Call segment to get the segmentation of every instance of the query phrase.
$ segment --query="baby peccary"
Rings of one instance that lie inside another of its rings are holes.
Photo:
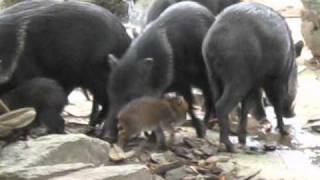
[[[25,107],[31,107],[35,108],[36,112],[36,117],[33,123],[33,126],[45,125],[48,133],[57,133],[59,134],[64,133],[64,120],[61,114],[62,111],[67,102],[67,97],[62,87],[55,81],[51,79],[39,77],[24,82],[15,88],[10,91],[0,95],[0,97],[9,109],[13,110]]]
[[[124,147],[128,141],[133,135],[137,135],[143,131],[154,131],[156,136],[157,144],[160,149],[167,149],[163,130],[168,130],[170,133],[170,137],[169,144],[173,143],[174,139],[174,127],[183,123],[186,119],[186,114],[188,110],[188,105],[182,96],[175,96],[173,97],[166,97],[162,99],[150,97],[144,97],[134,100],[129,103],[119,112],[118,117],[118,125],[119,135],[118,142],[119,146]]]

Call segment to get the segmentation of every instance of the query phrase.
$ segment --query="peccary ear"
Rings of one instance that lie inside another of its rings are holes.
[[[108,63],[111,68],[112,69],[116,67],[118,65],[118,61],[119,61],[113,54],[109,54],[108,57]]]
[[[302,47],[303,49],[304,45],[303,41],[299,40],[301,41],[298,41],[295,45],[295,56],[298,57],[301,55]]]

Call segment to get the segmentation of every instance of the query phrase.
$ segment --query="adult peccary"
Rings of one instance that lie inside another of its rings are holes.
[[[108,90],[110,101],[110,110],[104,124],[102,137],[111,140],[115,140],[117,135],[117,121],[116,116],[120,109],[129,102],[134,99],[143,96],[160,96],[167,91],[172,90],[177,92],[183,96],[189,104],[193,104],[191,86],[197,86],[206,93],[210,93],[204,62],[201,53],[201,43],[208,29],[214,20],[212,13],[204,7],[194,2],[182,2],[169,7],[159,18],[149,25],[147,29],[137,38],[133,42],[123,57],[121,61],[113,60],[114,64],[110,76]],[[195,126],[198,136],[203,137],[205,133],[204,127],[200,120],[195,117],[192,106],[189,106],[189,112],[192,118],[193,125]]]
[[[247,115],[251,102],[256,99],[261,88],[265,91],[267,96],[274,108],[277,119],[278,127],[283,136],[289,133],[285,130],[282,117],[288,117],[293,115],[294,102],[296,94],[297,82],[297,65],[294,58],[300,55],[303,45],[302,41],[294,45],[289,28],[284,18],[272,9],[263,5],[255,3],[240,3],[227,8],[217,16],[216,20],[210,29],[203,43],[203,53],[206,63],[213,92],[216,111],[220,126],[220,141],[225,144],[228,151],[234,151],[233,146],[228,137],[229,133],[228,114],[240,101],[242,106],[241,111],[241,120],[239,130],[239,142],[245,144],[246,142],[246,135]]]
[[[16,13],[20,13],[23,11],[34,11],[38,8],[43,8],[49,6],[53,4],[62,2],[68,0],[24,0],[19,3],[13,5],[8,8],[5,9],[0,12],[0,16],[3,15],[8,15]],[[90,119],[94,119],[97,118],[98,114],[98,104],[93,100],[94,101],[93,103],[92,112],[90,116]],[[84,95],[88,95],[88,91],[83,89],[83,92],[87,94]]]
[[[197,2],[209,9],[214,15],[216,15],[221,12],[224,8],[233,4],[240,2],[240,0],[153,0],[149,6],[146,17],[146,24],[154,20],[158,17],[159,17],[162,12],[167,8],[172,5],[179,2],[186,1],[192,1]]]
[[[63,88],[55,81],[50,79],[44,78],[35,78],[24,82],[17,87],[2,95],[0,97],[10,110],[14,110],[20,108],[27,107],[31,107],[35,108],[36,112],[36,116],[35,120],[33,124],[36,125],[44,124],[47,128],[49,133],[64,133],[64,120],[61,116],[61,113],[67,101],[67,97],[64,92]]]
[[[108,105],[108,99],[106,91],[106,86],[110,69],[107,60],[108,53],[112,53],[119,57],[125,52],[131,41],[124,28],[118,19],[108,11],[93,4],[80,2],[66,2],[56,3],[46,6],[0,16],[0,58],[3,60],[0,69],[6,71],[1,74],[7,79],[11,78],[8,82],[0,86],[0,93],[4,93],[29,79],[36,77],[47,77],[56,80],[64,89],[67,95],[71,91],[76,87],[82,87],[89,90],[93,95],[95,100],[102,106],[102,110],[98,118],[94,119],[90,122],[91,126],[97,124],[107,111]]]
[[[219,13],[226,7],[236,3],[240,2],[240,0],[153,0],[150,4],[148,9],[147,11],[146,20],[146,24],[147,24],[159,17],[162,12],[167,8],[172,5],[179,2],[187,1],[191,1],[196,2],[204,6],[209,9],[212,13],[214,15],[218,14]],[[211,101],[211,97],[204,97],[205,101],[205,110],[206,108],[205,119],[207,125],[208,123],[208,119],[209,121],[210,117],[214,116],[215,112],[211,112],[207,109],[213,109],[210,107],[212,107],[211,103],[207,101]],[[260,118],[264,115],[259,115]]]

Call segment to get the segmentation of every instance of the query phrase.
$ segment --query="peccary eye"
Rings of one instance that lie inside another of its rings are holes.
[[[183,101],[182,97],[178,97],[177,101],[179,105],[181,105]]]

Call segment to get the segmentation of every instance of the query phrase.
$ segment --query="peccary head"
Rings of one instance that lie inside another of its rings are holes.
[[[109,110],[108,115],[105,120],[103,130],[101,137],[104,139],[112,142],[116,140],[117,132],[116,126],[117,122],[116,116],[122,107],[123,107],[132,100],[141,97],[148,92],[147,86],[150,70],[153,65],[153,58],[145,58],[133,64],[124,65],[111,55],[109,61],[112,70],[109,79],[107,89],[109,100]]]
[[[110,63],[112,67],[112,72],[110,76],[110,79],[108,87],[108,93],[111,101],[113,101],[120,106],[125,104],[133,99],[139,97],[143,94],[147,93],[148,89],[147,90],[148,85],[145,83],[149,83],[150,72],[152,68],[154,59],[152,58],[143,58],[142,60],[135,63],[122,66],[118,60],[111,56],[110,57]]]
[[[172,109],[175,113],[176,114],[176,118],[174,123],[178,125],[181,125],[187,118],[187,114],[189,105],[188,104],[182,96],[167,96],[166,95],[165,100],[168,101]]]
[[[284,97],[283,112],[283,116],[287,118],[289,118],[295,116],[295,112],[294,111],[295,105],[294,101],[296,97],[297,91],[297,65],[293,58],[293,60],[293,62],[291,72],[290,72],[288,84],[288,92],[287,96]],[[299,57],[301,54],[302,49],[304,45],[302,41],[300,41],[295,44],[295,50],[294,55],[295,53],[295,58]]]
[[[173,76],[173,61],[171,55],[172,51],[165,36],[161,33],[155,33],[144,33],[143,36],[138,37],[131,45],[123,57],[119,61],[111,55],[109,61],[111,68],[111,73],[109,78],[107,92],[108,92],[110,108],[109,109],[108,117],[105,122],[104,131],[107,127],[111,131],[112,127],[107,126],[115,126],[116,122],[116,115],[122,107],[134,99],[144,96],[159,97],[168,87],[171,83]],[[117,133],[111,133],[114,135]]]

